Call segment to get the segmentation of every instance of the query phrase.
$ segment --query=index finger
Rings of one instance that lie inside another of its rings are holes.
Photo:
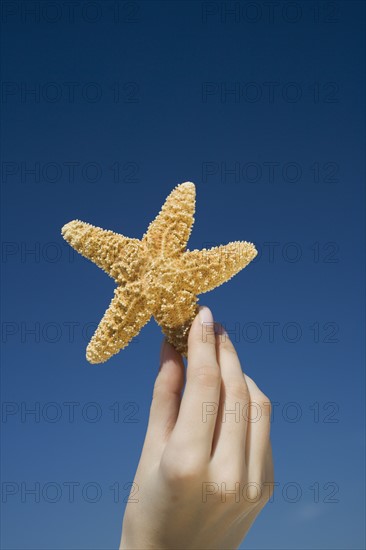
[[[216,344],[213,315],[207,307],[203,307],[195,319],[190,330],[188,341],[188,360],[186,385],[182,399],[177,421],[171,437],[191,450],[193,448],[201,459],[210,459],[213,438],[219,405],[221,381],[221,375],[216,353]]]

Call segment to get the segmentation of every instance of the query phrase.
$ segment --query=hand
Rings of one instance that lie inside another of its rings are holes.
[[[155,384],[145,442],[135,478],[138,502],[128,502],[122,528],[121,550],[141,549],[233,549],[238,547],[258,514],[270,497],[273,489],[273,467],[270,442],[270,404],[268,399],[248,376],[243,374],[234,346],[222,328],[215,334],[212,315],[209,309],[204,306],[194,321],[189,334],[187,377],[183,397],[184,367],[182,358],[167,341],[162,345],[161,366]]]

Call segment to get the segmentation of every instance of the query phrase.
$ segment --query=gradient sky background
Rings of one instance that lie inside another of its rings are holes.
[[[173,186],[189,179],[197,184],[197,213],[189,249],[241,239],[254,242],[261,251],[257,260],[227,284],[200,299],[229,330],[238,330],[236,345],[243,367],[275,404],[272,431],[277,487],[274,499],[259,517],[241,548],[262,549],[364,549],[364,288],[364,45],[365,4],[361,2],[202,2],[196,1],[76,2],[73,14],[63,2],[3,2],[2,173],[3,244],[2,261],[4,288],[2,304],[2,427],[2,549],[117,549],[125,501],[142,448],[162,337],[156,323],[151,321],[127,349],[102,366],[90,366],[85,360],[86,343],[112,297],[114,282],[95,266],[73,253],[59,235],[63,224],[75,218],[134,237],[141,237]],[[39,406],[39,418],[25,411]],[[76,484],[73,503],[69,491],[71,482]],[[40,174],[26,172],[36,167]],[[68,414],[74,406],[74,421]]]

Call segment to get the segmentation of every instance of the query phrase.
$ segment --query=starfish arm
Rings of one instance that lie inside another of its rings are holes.
[[[93,364],[105,362],[112,356],[128,345],[132,338],[138,334],[143,326],[150,320],[151,314],[147,306],[147,303],[141,291],[140,285],[128,285],[124,288],[118,287],[108,309],[96,330],[87,348],[86,356],[88,361]]]
[[[191,292],[183,290],[177,291],[175,289],[168,291],[165,290],[160,309],[154,315],[155,319],[161,328],[168,341],[174,346],[177,351],[185,356],[187,355],[187,343],[189,330],[194,319],[198,312],[197,297]]]
[[[190,182],[186,182],[177,186],[170,194],[167,198],[159,214],[149,226],[142,240],[147,247],[148,251],[157,256],[169,258],[176,257],[180,254],[185,251],[186,247],[194,220],[195,204],[195,185]]]
[[[252,243],[242,242],[239,241],[208,249],[188,251],[182,255],[182,264],[185,284],[187,285],[187,290],[191,289],[194,293],[199,294],[209,291],[227,281],[231,278],[247,265],[257,255],[257,251]]]
[[[134,270],[137,266],[138,262],[138,255],[140,247],[140,241],[136,239],[127,238],[112,231],[108,231],[84,222],[77,220],[73,220],[62,227],[62,234],[65,240],[76,250],[82,255],[96,264],[120,284],[124,284],[129,280],[133,279]]]

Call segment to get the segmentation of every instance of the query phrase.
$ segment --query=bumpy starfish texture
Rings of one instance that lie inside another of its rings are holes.
[[[87,348],[86,357],[90,363],[102,363],[128,345],[131,340],[153,316],[162,329],[168,341],[183,355],[187,355],[187,338],[190,327],[198,311],[197,295],[209,291],[227,281],[247,265],[258,254],[253,244],[246,242],[235,242],[209,249],[188,251],[186,247],[194,220],[195,202],[195,185],[189,181],[177,186],[168,197],[159,214],[151,224],[141,240],[125,237],[78,220],[67,223],[62,229],[62,234],[66,241],[81,254],[95,263],[118,283],[112,300]]]

